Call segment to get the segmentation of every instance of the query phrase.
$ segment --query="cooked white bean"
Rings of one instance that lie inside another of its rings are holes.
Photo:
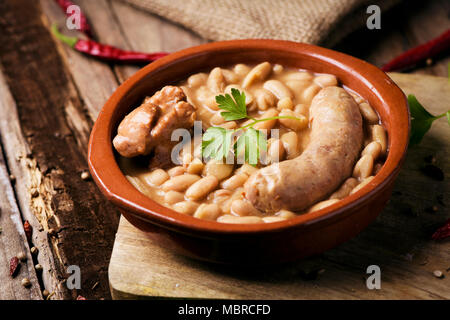
[[[212,194],[213,202],[219,204],[220,204],[231,197],[232,193],[230,190],[222,189],[218,189],[220,190],[217,190]]]
[[[353,194],[358,191],[365,186],[372,180],[373,180],[374,176],[370,176],[365,179],[353,189],[352,190],[350,193],[351,194]]]
[[[221,163],[216,160],[212,159],[206,164],[203,171],[203,175],[207,176],[208,175],[214,175],[217,179],[222,180],[230,176],[233,170],[233,165],[224,163]]]
[[[353,188],[355,188],[358,183],[359,183],[358,180],[352,177],[349,177],[341,186],[341,187],[330,196],[330,199],[342,199],[349,195]]]
[[[324,74],[314,78],[314,82],[322,88],[330,86],[336,86],[338,85],[338,81],[336,77],[336,76],[329,74]]]
[[[248,224],[261,223],[263,222],[262,218],[255,216],[244,216],[244,217],[229,215],[223,215],[218,218],[217,221],[222,223],[237,224]]]
[[[269,120],[257,123],[253,126],[255,129],[260,130],[268,130],[272,129],[275,125],[277,121],[276,119],[272,120]],[[275,117],[278,116],[278,111],[274,108],[270,108],[272,109],[269,109],[260,116],[260,119],[267,118]]]
[[[372,128],[371,132],[372,134],[372,139],[377,142],[381,145],[381,153],[384,155],[386,153],[387,149],[387,139],[385,129],[380,125],[373,125]]]
[[[215,126],[218,125],[225,123],[225,119],[221,116],[220,112],[216,112],[210,119],[210,123]]]
[[[321,87],[315,84],[313,84],[305,89],[302,94],[302,103],[309,105],[310,105],[312,100],[317,93],[321,90]]]
[[[377,141],[372,141],[365,147],[361,154],[363,155],[361,156],[367,155],[371,155],[374,160],[376,160],[379,156],[381,152],[382,147],[381,146]]]
[[[287,219],[279,216],[269,216],[267,217],[263,217],[262,219],[265,223],[269,223],[283,221]]]
[[[224,69],[222,69],[222,73],[224,78],[227,83],[237,83],[239,80],[239,76],[234,72],[230,70]]]
[[[223,213],[228,214],[231,212],[231,205],[234,200],[239,199],[243,199],[243,187],[240,187],[236,189],[229,198],[221,203],[220,206]]]
[[[199,200],[204,198],[205,197],[217,187],[219,183],[218,179],[213,175],[209,175],[197,181],[189,187],[186,191],[186,197],[191,200]]]
[[[173,177],[162,184],[162,187],[163,191],[169,191],[171,190],[176,191],[180,191],[178,192],[184,191],[190,186],[201,178],[197,175],[187,174],[183,174],[185,175],[180,175]]]
[[[208,78],[208,75],[205,73],[198,73],[189,77],[187,81],[189,87],[194,88],[200,87],[200,86],[205,84]]]
[[[218,205],[213,203],[214,204],[201,204],[197,209],[194,214],[194,217],[201,219],[214,221],[215,220],[220,216],[221,212],[221,211]]]
[[[271,138],[268,142],[267,153],[267,161],[266,161],[268,164],[280,162],[280,161],[284,160],[285,154],[285,150],[282,142],[278,139]]]
[[[255,82],[257,81],[261,81],[265,80],[271,71],[271,64],[268,62],[264,62],[255,66],[245,77],[242,83],[242,88],[247,88]]]
[[[159,186],[169,179],[170,177],[169,175],[165,170],[161,169],[156,169],[154,170],[148,174],[144,175],[143,178],[145,182],[152,186]]]
[[[297,104],[294,109],[294,112],[298,114],[300,114],[306,117],[308,117],[309,111],[309,107],[307,105],[303,104]]]
[[[204,165],[202,161],[200,159],[196,158],[188,165],[188,166],[186,170],[187,173],[192,174],[197,174],[201,173],[204,167]]]
[[[244,173],[248,176],[252,175],[254,173],[259,170],[259,169],[250,165],[246,163],[245,163],[235,172],[238,173]]]
[[[294,106],[291,98],[287,97],[280,99],[277,104],[277,109],[280,110],[284,109],[288,109],[292,110]]]
[[[235,129],[237,127],[237,123],[234,121],[229,121],[225,122],[221,124],[217,125],[217,126],[227,129]]]
[[[298,156],[300,152],[298,144],[298,137],[296,133],[291,131],[286,133],[281,136],[281,140],[283,143],[284,149],[286,150],[287,154],[287,159],[292,159]]]
[[[288,109],[284,109],[280,112],[279,116],[287,116],[294,117],[297,119],[288,118],[282,119],[278,119],[278,120],[282,125],[295,131],[298,131],[303,129],[307,127],[308,125],[308,119],[304,116],[300,114],[297,114],[293,111]]]
[[[244,64],[236,64],[233,69],[233,70],[238,76],[242,78],[244,77],[250,72],[251,68],[248,66]]]
[[[200,204],[190,201],[183,201],[176,203],[171,207],[177,212],[189,215],[195,214],[194,213]]]
[[[185,170],[186,169],[182,166],[177,166],[168,170],[167,172],[171,178],[172,177],[178,176],[184,174]]]
[[[362,180],[368,177],[372,174],[374,161],[371,155],[364,155],[359,159],[354,168],[353,173],[353,177],[358,178],[356,179]]]
[[[249,201],[243,200],[233,200],[231,204],[231,212],[236,215],[243,216],[255,215],[259,214],[259,212]]]
[[[296,214],[291,211],[287,210],[281,210],[276,213],[275,212],[275,216],[280,217],[287,219],[292,218],[296,216]]]
[[[337,199],[332,199],[328,200],[325,200],[318,203],[312,206],[308,211],[309,212],[317,211],[329,206],[335,203],[339,202],[339,200]]]
[[[214,93],[218,93],[223,92],[225,85],[225,81],[221,68],[217,67],[212,70],[211,71],[208,77],[207,82],[207,87]]]
[[[311,73],[303,71],[299,72],[288,73],[284,78],[286,81],[295,80],[306,81],[304,80],[311,81],[312,81],[314,77]]]
[[[280,81],[278,80],[269,80],[264,83],[263,87],[267,90],[274,94],[278,99],[280,99],[288,97],[292,99],[294,99],[293,94],[289,88]]]
[[[278,64],[274,64],[273,69],[272,67],[274,74],[280,74],[284,69],[284,67],[282,65]]]
[[[378,115],[376,113],[370,105],[366,102],[363,102],[359,104],[359,108],[362,115],[365,120],[370,124],[377,124],[379,121]]]
[[[256,99],[256,103],[259,110],[267,110],[267,109],[275,106],[277,98],[269,91],[265,89],[261,88],[262,89],[258,89],[255,93]]]
[[[353,97],[355,101],[358,105],[363,102],[365,101],[365,100],[356,94],[352,92],[349,92],[349,94]]]
[[[230,190],[234,190],[237,188],[242,186],[248,178],[249,177],[245,174],[243,173],[239,174],[239,173],[232,176],[226,180],[221,183],[222,188]]]
[[[166,191],[164,195],[164,201],[168,204],[172,204],[184,201],[184,194],[180,192],[174,191]]]

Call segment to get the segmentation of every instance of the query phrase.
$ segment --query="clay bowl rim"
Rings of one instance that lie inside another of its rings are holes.
[[[404,160],[408,145],[410,121],[409,111],[405,95],[385,73],[376,67],[366,62],[342,53],[309,44],[278,40],[247,39],[215,42],[188,48],[166,56],[144,67],[119,86],[102,108],[91,132],[88,151],[89,168],[96,183],[102,192],[112,203],[143,221],[181,232],[202,237],[239,234],[260,234],[283,231],[294,228],[304,228],[325,223],[331,223],[337,219],[344,219],[347,214],[364,205],[371,198],[382,192],[385,187],[396,177]],[[254,224],[227,224],[199,219],[176,212],[159,204],[142,194],[128,181],[118,166],[112,145],[112,133],[118,125],[111,123],[113,114],[121,100],[138,82],[151,73],[178,62],[224,50],[238,50],[281,50],[310,56],[334,65],[371,87],[377,97],[384,103],[388,100],[395,101],[400,117],[396,122],[404,125],[393,125],[388,133],[389,153],[384,165],[371,182],[353,194],[348,196],[337,203],[317,211],[300,215],[294,218],[278,222]]]

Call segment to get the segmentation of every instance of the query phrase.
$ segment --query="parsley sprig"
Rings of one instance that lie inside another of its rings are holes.
[[[414,95],[408,95],[408,101],[412,120],[411,121],[411,127],[410,144],[413,145],[419,144],[422,140],[427,131],[431,128],[432,123],[436,120],[445,116],[446,116],[450,126],[450,110],[438,116],[434,116],[427,111],[418,101]]]
[[[226,121],[230,121],[246,119],[252,120],[249,124],[234,130],[227,129],[220,127],[211,127],[207,129],[202,138],[202,154],[204,158],[212,158],[217,160],[221,160],[228,157],[232,149],[235,157],[243,157],[244,161],[254,166],[257,164],[262,152],[267,150],[267,139],[263,132],[252,127],[257,123],[277,119],[290,119],[301,120],[292,116],[278,116],[260,119],[254,118],[248,115],[245,100],[246,100],[245,93],[232,87],[231,94],[219,95],[215,97],[218,107],[222,110],[221,115]]]

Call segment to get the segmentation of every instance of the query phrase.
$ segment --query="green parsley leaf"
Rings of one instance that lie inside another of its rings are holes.
[[[267,141],[265,135],[260,131],[253,128],[249,128],[240,135],[237,140],[235,144],[235,153],[238,158],[244,156],[244,160],[251,165],[256,166],[262,150],[265,151],[267,150]]]
[[[450,110],[443,114],[436,116],[434,116],[427,111],[418,101],[414,95],[408,95],[408,102],[410,110],[411,118],[411,127],[410,144],[413,145],[420,143],[426,133],[431,127],[432,123],[436,120],[446,115],[450,126]]]
[[[209,127],[203,135],[202,142],[202,151],[203,157],[208,158],[212,158],[217,160],[221,160],[227,156],[230,150],[232,139],[233,131],[229,130],[219,127]]]
[[[227,121],[237,120],[244,119],[248,117],[247,112],[245,101],[245,93],[240,91],[232,87],[231,91],[232,97],[228,94],[215,96],[215,98],[219,108],[226,111],[221,112],[221,116]]]

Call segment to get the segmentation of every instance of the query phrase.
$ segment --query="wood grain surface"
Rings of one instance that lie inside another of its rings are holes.
[[[279,266],[244,268],[208,264],[181,257],[161,248],[140,231],[121,218],[109,268],[109,279],[114,299],[165,297],[244,299],[450,299],[450,241],[437,242],[430,239],[431,234],[450,217],[449,203],[450,195],[450,162],[450,138],[448,124],[443,119],[435,123],[421,145],[409,149],[405,166],[399,176],[390,202],[376,221],[354,239],[317,257],[294,263]],[[450,103],[450,82],[445,78],[420,75],[408,75],[393,73],[392,77],[406,93],[413,93],[432,113],[439,114],[447,110]],[[420,172],[420,168],[425,164],[424,158],[431,155],[436,156],[438,166],[446,173],[445,181],[436,181]],[[367,270],[368,265],[378,265],[381,269],[381,290],[368,290],[366,286]],[[432,276],[435,270],[443,271],[445,278],[441,279]],[[430,210],[435,205],[438,211]]]
[[[104,103],[121,82],[138,70],[140,66],[106,64],[77,53],[53,38],[49,31],[51,24],[56,22],[62,28],[65,24],[65,15],[53,0],[5,0],[0,2],[0,146],[4,158],[1,162],[0,225],[3,229],[0,239],[0,279],[2,287],[9,288],[0,294],[0,299],[43,299],[39,291],[46,289],[51,293],[51,299],[71,299],[80,294],[89,299],[110,298],[107,270],[118,221],[118,212],[104,200],[91,181],[81,181],[80,174],[87,169],[86,158],[86,147],[91,127]],[[383,16],[381,31],[363,29],[356,32],[340,43],[335,49],[357,56],[379,66],[405,50],[438,35],[449,26],[449,2],[444,0],[420,1],[407,1]],[[87,15],[92,25],[96,39],[122,48],[149,51],[174,51],[208,41],[187,30],[160,17],[139,11],[117,0],[75,0]],[[23,249],[29,258],[31,245],[39,248],[39,254],[22,265],[21,273],[15,278],[11,278],[7,270],[10,257]],[[82,274],[82,290],[68,290],[65,284],[68,275],[66,271],[68,265],[80,265]],[[418,68],[414,72],[446,76],[449,59],[444,57],[431,65]],[[424,193],[420,190],[412,193],[421,200],[414,207],[421,207],[435,202],[438,183]],[[425,151],[436,152],[440,160],[439,140],[430,135],[418,149]],[[18,222],[29,220],[34,229],[32,240],[28,245],[23,236],[23,229]],[[426,220],[422,237],[439,224],[441,216],[437,214],[435,220]],[[29,277],[33,285],[29,289],[18,288],[21,277]],[[39,262],[45,270],[41,273],[34,272],[32,265]],[[10,173],[17,177],[14,184],[6,178]],[[412,180],[414,187],[421,187],[422,180]],[[371,241],[390,242],[385,239],[375,239]],[[394,229],[398,224],[386,223]],[[351,270],[356,267],[351,266],[341,268]],[[422,159],[412,157],[418,164]],[[360,261],[353,263],[360,268]],[[421,174],[416,168],[413,174]]]

